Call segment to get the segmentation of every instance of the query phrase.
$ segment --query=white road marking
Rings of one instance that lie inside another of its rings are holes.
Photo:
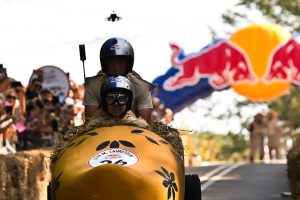
[[[201,184],[201,191],[203,191],[207,189],[209,187],[214,183],[219,180],[224,176],[229,173],[233,170],[239,167],[244,164],[235,164],[231,166],[223,165],[226,166],[221,169],[227,168],[226,169],[220,172],[220,173],[209,178],[205,183]],[[217,169],[222,167],[218,167],[218,168],[214,170],[216,171],[220,171],[220,169]],[[201,182],[202,181],[202,177],[200,177]],[[211,173],[212,174],[211,172],[207,173],[207,174]],[[214,171],[213,169],[212,171]]]
[[[220,165],[220,166],[212,170],[200,177],[201,182],[207,181],[208,179],[220,171],[227,167],[229,167],[229,165]]]

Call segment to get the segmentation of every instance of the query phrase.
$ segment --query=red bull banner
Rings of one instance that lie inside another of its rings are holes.
[[[300,55],[300,44],[298,35],[293,36],[290,32],[279,26],[271,24],[253,24],[236,32],[228,39],[219,39],[204,47],[198,52],[186,55],[181,47],[177,44],[169,44],[172,52],[171,59],[172,67],[163,75],[156,78],[153,82],[158,85],[155,95],[168,107],[173,109],[176,112],[191,104],[198,99],[210,95],[213,91],[231,88],[238,93],[253,101],[269,101],[286,94],[293,84],[300,85]]]

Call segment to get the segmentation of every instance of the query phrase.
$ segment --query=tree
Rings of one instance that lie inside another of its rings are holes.
[[[299,88],[294,87],[294,88],[290,90],[288,94],[277,99],[269,103],[268,104],[269,107],[277,111],[279,115],[281,120],[285,121],[285,126],[288,130],[288,132],[294,131],[299,132],[300,122],[300,104],[299,100],[300,96],[300,92]]]
[[[222,16],[223,22],[235,26],[242,20],[246,20],[250,22],[249,12],[245,12],[245,10],[256,10],[260,12],[266,19],[273,23],[287,27],[291,32],[300,32],[300,0],[240,0],[236,7],[232,9],[227,10]]]

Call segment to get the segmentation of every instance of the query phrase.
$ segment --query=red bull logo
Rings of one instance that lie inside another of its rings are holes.
[[[171,64],[180,71],[172,77],[169,77],[165,82],[163,88],[170,91],[182,88],[186,86],[191,86],[195,85],[199,82],[201,78],[209,78],[209,82],[212,87],[216,89],[221,89],[226,87],[230,85],[234,82],[238,83],[245,82],[251,83],[255,83],[256,79],[255,75],[250,66],[251,65],[245,51],[232,42],[224,40],[196,54],[178,61],[177,57],[179,56],[181,49],[175,44],[170,45],[173,52],[171,59]]]
[[[163,89],[167,91],[174,91],[189,86],[194,86],[200,82],[202,78],[207,78],[210,85],[216,89],[223,89],[230,86],[238,93],[254,101],[266,101],[271,100],[285,94],[291,88],[291,83],[300,84],[300,59],[296,56],[300,54],[300,42],[295,38],[291,40],[291,33],[285,29],[279,26],[270,24],[258,25],[260,24],[253,24],[236,32],[227,40],[222,40],[195,54],[188,56],[181,60],[178,59],[182,50],[177,44],[171,44],[172,54],[171,59],[172,67],[178,69],[178,72],[164,81],[163,85]]]
[[[118,44],[113,44],[110,48],[110,50],[114,51],[121,48],[120,47]]]
[[[277,81],[281,81],[284,82],[288,81],[298,85],[300,84],[300,43],[298,39],[297,38],[293,38],[287,42],[279,45],[275,48],[270,57],[270,59],[266,73],[264,76],[264,79],[267,84],[270,83]]]
[[[285,43],[291,39],[291,33],[287,30],[280,26],[272,24],[253,24],[234,33],[230,38],[230,40],[238,44],[241,48],[245,50],[250,60],[252,68],[257,78],[257,82],[253,85],[245,83],[237,84],[233,83],[231,86],[236,92],[246,97],[250,100],[257,101],[269,101],[279,97],[287,93],[291,87],[291,82],[288,80],[281,80],[273,78],[272,77],[272,81],[269,81],[265,78],[268,77],[271,71],[269,66],[272,65],[273,55],[281,44]]]

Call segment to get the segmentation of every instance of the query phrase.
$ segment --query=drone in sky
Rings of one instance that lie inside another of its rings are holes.
[[[111,13],[109,17],[106,17],[106,20],[109,21],[113,22],[121,20],[122,18],[119,16],[113,11],[113,13]]]

